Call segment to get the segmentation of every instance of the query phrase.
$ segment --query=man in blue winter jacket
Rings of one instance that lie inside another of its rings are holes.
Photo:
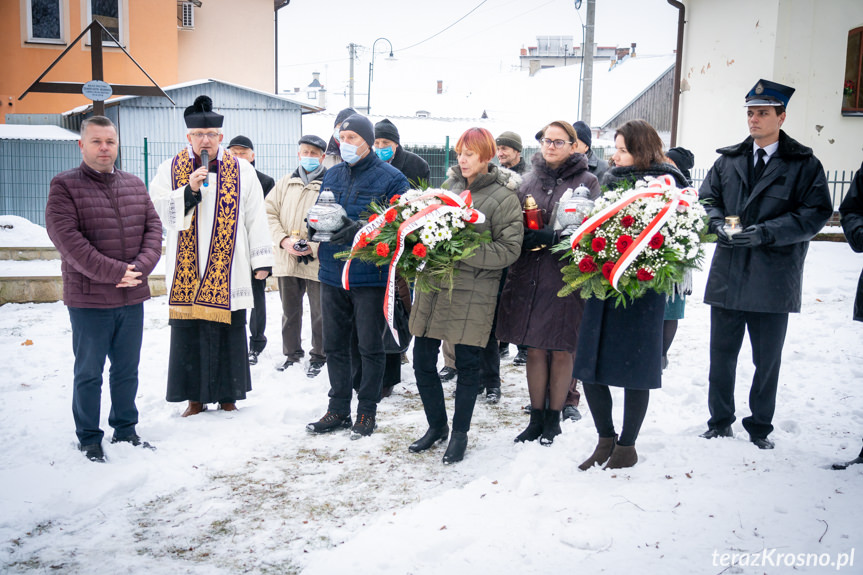
[[[383,311],[383,306],[388,266],[379,267],[357,260],[350,263],[349,290],[343,289],[341,278],[345,262],[334,257],[336,253],[349,250],[356,233],[366,223],[359,219],[373,201],[385,206],[392,197],[409,189],[409,181],[400,171],[379,159],[372,151],[375,139],[373,126],[368,119],[355,113],[342,122],[339,134],[341,158],[345,161],[327,170],[321,185],[322,190],[329,189],[347,213],[343,227],[334,233],[330,241],[321,243],[319,249],[322,315],[330,389],[328,410],[320,420],[307,425],[308,432],[321,433],[350,428],[352,440],[371,435],[374,431],[377,405],[380,398],[385,364],[384,337],[387,326]],[[355,378],[359,379],[357,389],[358,404],[355,423],[351,418],[352,391]]]

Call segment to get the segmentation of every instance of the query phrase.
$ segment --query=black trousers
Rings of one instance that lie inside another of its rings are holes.
[[[357,286],[348,290],[322,283],[321,291],[324,343],[331,389],[329,393],[329,411],[341,414],[351,414],[352,386],[354,375],[358,378],[357,392],[358,402],[357,415],[375,415],[381,393],[385,364],[383,337],[384,331],[387,327],[383,311],[385,286]]]
[[[261,353],[266,346],[267,340],[265,335],[266,323],[266,297],[265,293],[266,283],[266,279],[260,280],[253,277],[252,278],[253,308],[250,315],[249,326],[250,333],[249,342],[249,351],[257,353]]]
[[[766,438],[773,430],[772,420],[774,413],[782,351],[787,330],[788,313],[745,312],[725,309],[714,306],[711,310],[711,329],[708,403],[710,414],[708,425],[711,429],[729,426],[735,421],[735,408],[734,393],[737,362],[745,330],[749,332],[755,371],[749,395],[750,416],[742,419],[743,426],[752,438]]]
[[[103,373],[106,358],[110,360],[109,379],[111,406],[108,422],[118,439],[134,435],[138,417],[135,399],[138,387],[138,371],[143,332],[143,303],[108,309],[82,308],[68,307],[72,329],[72,342],[75,361],[72,405],[77,437],[81,445],[100,444],[105,433],[99,428]]]
[[[416,378],[416,384],[422,400],[429,427],[439,428],[446,424],[448,419],[445,406],[443,390],[437,368],[438,357],[441,340],[415,336],[413,346],[413,366]],[[458,372],[452,430],[458,432],[468,432],[476,400],[483,352],[483,347],[455,344],[455,362]]]

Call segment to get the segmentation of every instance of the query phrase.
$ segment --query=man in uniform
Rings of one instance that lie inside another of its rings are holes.
[[[169,321],[171,332],[167,393],[168,402],[189,401],[184,417],[201,413],[209,403],[218,403],[224,411],[236,411],[236,401],[244,399],[251,386],[246,330],[246,310],[253,306],[251,278],[266,279],[273,263],[272,245],[268,231],[261,185],[251,164],[228,153],[221,147],[223,116],[212,111],[212,100],[200,95],[184,112],[189,146],[161,165],[150,187],[150,194],[167,232],[166,267],[169,289]],[[208,154],[209,165],[201,165],[204,151]]]
[[[755,371],[749,395],[751,415],[741,420],[752,442],[761,449],[772,449],[775,445],[768,437],[772,430],[782,351],[786,334],[789,312],[800,312],[803,268],[809,241],[823,226],[834,212],[823,167],[809,148],[792,139],[781,129],[786,117],[786,107],[795,88],[762,79],[750,90],[745,99],[750,136],[741,143],[717,150],[720,154],[699,190],[710,219],[710,230],[718,237],[703,301],[711,306],[711,326],[708,404],[710,412],[709,429],[701,436],[707,439],[732,436],[731,424],[735,421],[734,387],[737,361],[744,334],[748,330],[753,352]],[[730,235],[722,227],[728,215],[738,217],[742,231]]]

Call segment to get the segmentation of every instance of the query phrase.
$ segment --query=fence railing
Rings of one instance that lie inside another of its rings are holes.
[[[78,166],[81,160],[76,142],[60,145],[55,143],[35,142],[13,148],[10,141],[0,142],[0,214],[17,215],[44,226],[44,209],[51,179],[58,173]],[[159,165],[176,154],[184,144],[176,142],[150,142],[146,140],[137,145],[121,145],[119,164],[122,169],[138,176],[147,183],[155,176]],[[257,157],[256,167],[276,180],[294,171],[298,165],[297,144],[261,145],[256,150]],[[430,165],[430,187],[439,187],[445,179],[448,167],[458,163],[453,141],[441,145],[405,145],[406,149],[424,158]],[[834,170],[826,172],[834,209],[838,208],[853,179],[855,170]],[[691,173],[696,188],[700,187],[708,169],[694,169]],[[594,152],[601,158],[610,157],[614,149],[595,148]],[[523,156],[527,162],[538,150],[537,146],[523,149]]]

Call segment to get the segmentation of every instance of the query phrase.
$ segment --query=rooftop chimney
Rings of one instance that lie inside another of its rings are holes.
[[[437,94],[442,94],[443,90],[443,82],[442,80],[438,80],[437,83]]]
[[[636,43],[632,42],[631,45],[630,57],[633,57],[633,59],[636,55]]]

